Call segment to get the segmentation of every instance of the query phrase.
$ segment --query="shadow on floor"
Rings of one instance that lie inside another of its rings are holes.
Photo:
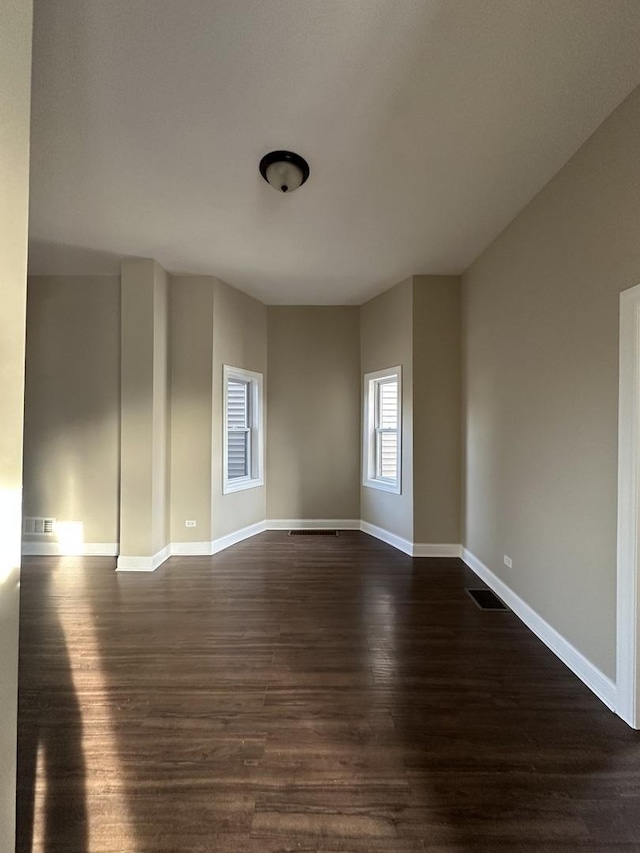
[[[49,853],[60,850],[70,853],[88,853],[88,825],[82,715],[73,680],[67,642],[59,617],[58,608],[64,600],[55,589],[55,562],[50,560],[40,568],[30,567],[26,593],[21,589],[21,622],[19,676],[17,829],[16,853]]]

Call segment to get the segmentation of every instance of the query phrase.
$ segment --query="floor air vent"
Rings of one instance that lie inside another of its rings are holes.
[[[509,609],[490,589],[466,589],[466,591],[478,607],[483,610],[498,610],[505,611]]]
[[[338,536],[338,531],[332,530],[317,529],[315,530],[290,530],[289,533],[290,536]]]

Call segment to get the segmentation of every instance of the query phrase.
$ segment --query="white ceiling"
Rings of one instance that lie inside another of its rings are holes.
[[[122,256],[154,257],[170,271],[213,274],[267,302],[299,304],[358,303],[413,273],[458,273],[464,270],[640,81],[640,2],[636,0],[35,0],[30,272],[55,274],[116,273]],[[311,163],[310,181],[292,195],[279,195],[259,176],[258,163],[263,154],[278,147],[298,151]]]

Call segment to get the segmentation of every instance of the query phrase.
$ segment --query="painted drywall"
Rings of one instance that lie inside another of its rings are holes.
[[[197,276],[177,277],[171,279],[170,322],[171,360],[171,542],[211,542],[212,400],[213,368],[213,299],[215,279]],[[196,527],[185,527],[186,520],[196,521]]]
[[[615,679],[616,595],[616,509],[619,292],[640,283],[640,93],[637,88],[464,275],[464,309],[466,412],[464,545],[607,676]],[[513,569],[503,565],[503,555],[512,557]]]
[[[119,492],[120,365],[120,282],[118,277],[30,277],[28,283],[24,453],[24,515],[52,517],[59,522],[74,522],[83,525],[78,532],[85,543],[114,543],[118,542]],[[41,542],[58,540],[56,533],[50,537],[24,537]]]
[[[152,492],[153,512],[153,553],[157,554],[170,542],[169,533],[170,491],[169,473],[170,459],[169,430],[170,405],[169,384],[169,343],[168,339],[169,307],[169,276],[159,264],[153,263],[153,283],[154,287],[153,310],[154,315],[153,334],[153,442],[152,446],[153,460]]]
[[[0,184],[2,200],[0,207],[0,290],[2,294],[2,310],[0,314],[0,394],[3,402],[0,425],[0,720],[0,853],[14,853],[15,839],[16,743],[19,594],[21,534],[22,474],[27,248],[29,181],[29,151],[32,9],[30,0],[0,4]]]
[[[270,306],[268,310],[269,369],[267,470],[268,474],[267,515],[269,519],[360,519],[360,445],[359,308],[346,306],[322,307],[292,307]]]
[[[414,542],[419,543],[435,543],[456,544],[460,543],[461,491],[461,281],[459,277],[445,276],[413,276],[413,428]]]
[[[266,485],[223,495],[222,437],[223,425],[223,364],[264,374],[264,396],[268,396],[267,369],[267,309],[265,305],[220,281],[216,280],[214,284],[213,331],[212,476],[212,539],[214,540],[264,520],[266,516]]]
[[[166,273],[153,260],[133,260],[123,262],[121,280],[121,358],[120,555],[128,557],[152,557],[168,544],[167,503],[167,420],[168,414],[167,375],[167,311],[168,285]]]
[[[363,394],[362,376],[366,373],[400,365],[402,369],[402,490],[399,495],[363,486],[361,488],[361,519],[413,543],[413,281],[410,277],[376,298],[364,304],[360,309],[361,399]]]

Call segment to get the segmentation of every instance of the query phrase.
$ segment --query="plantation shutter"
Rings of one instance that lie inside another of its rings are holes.
[[[249,405],[250,397],[249,393],[250,383],[235,379],[229,379],[227,385],[227,426],[228,434],[227,438],[228,470],[227,475],[229,480],[250,476],[249,466],[250,452],[250,420]]]
[[[396,378],[381,380],[377,383],[376,418],[376,476],[381,479],[392,481],[396,481],[398,465],[398,383]]]

